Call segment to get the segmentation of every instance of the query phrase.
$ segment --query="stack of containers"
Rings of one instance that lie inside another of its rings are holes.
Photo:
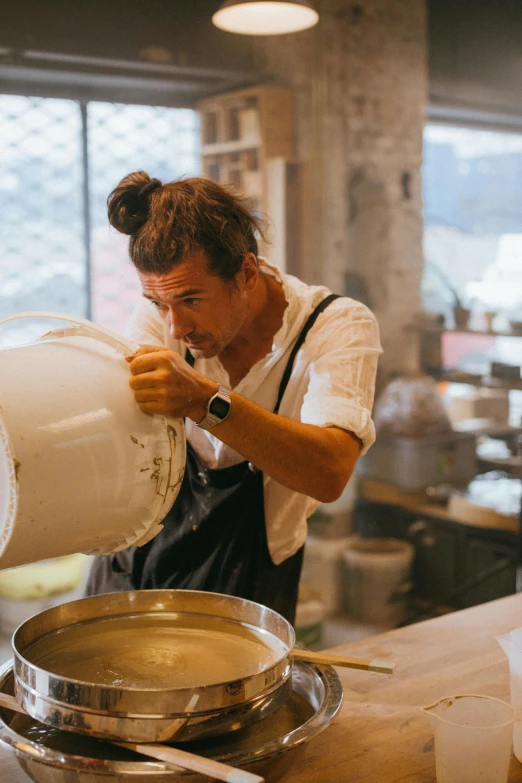
[[[395,627],[405,621],[407,614],[414,550],[410,543],[392,538],[363,538],[353,533],[352,516],[355,494],[355,479],[351,479],[339,502],[322,506],[310,521],[310,532],[306,544],[296,623],[297,640],[311,647],[320,647],[324,633],[325,618],[336,616],[346,616],[358,624],[378,629]]]

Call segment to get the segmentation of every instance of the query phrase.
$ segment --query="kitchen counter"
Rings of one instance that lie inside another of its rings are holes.
[[[398,664],[394,676],[339,669],[345,691],[344,705],[336,721],[309,746],[304,760],[284,777],[284,783],[435,783],[435,767],[431,727],[419,708],[447,695],[463,693],[479,693],[509,700],[509,677],[507,660],[494,637],[522,625],[522,595],[513,595],[503,599],[335,648],[334,652],[355,656],[393,660]],[[19,769],[13,757],[0,747],[0,780],[12,783],[26,783],[29,779]],[[513,756],[508,783],[522,783],[522,765]]]

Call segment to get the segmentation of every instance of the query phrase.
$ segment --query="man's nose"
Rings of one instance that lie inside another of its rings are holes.
[[[170,309],[168,319],[168,326],[171,337],[176,340],[182,340],[193,331],[193,324],[178,312],[175,313]]]

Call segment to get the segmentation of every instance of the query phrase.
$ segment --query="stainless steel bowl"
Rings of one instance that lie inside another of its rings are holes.
[[[180,740],[216,735],[251,724],[278,708],[287,698],[290,686],[291,654],[295,638],[292,626],[276,612],[253,602],[229,596],[199,591],[169,590],[145,590],[96,596],[66,603],[39,613],[21,625],[13,636],[17,699],[31,716],[44,724],[66,730],[105,738],[139,742],[163,742],[175,737]],[[203,626],[219,617],[220,629],[233,631],[254,629],[279,646],[280,652],[270,665],[257,674],[214,685],[176,689],[129,687],[104,685],[54,674],[39,663],[43,648],[47,650],[63,646],[64,634],[71,629],[85,639],[96,633],[103,623],[114,618],[150,623],[150,632],[154,633],[154,624],[171,618],[173,623],[196,622]],[[189,711],[188,706],[195,694],[198,698],[196,707]]]
[[[342,703],[342,686],[336,671],[330,667],[295,663],[292,672],[292,692],[287,703],[306,704],[309,716],[290,731],[281,716],[285,707],[266,720],[221,740],[200,741],[195,752],[262,775],[268,783],[275,783],[305,752],[306,744],[326,728],[339,710]],[[35,783],[100,783],[105,779],[134,783],[174,783],[178,780],[184,783],[204,783],[209,779],[190,772],[169,770],[161,763],[146,761],[137,756],[132,760],[105,759],[101,753],[96,756],[74,754],[35,743],[10,727],[17,722],[14,714],[6,709],[0,709],[0,743],[14,752],[21,767]],[[14,694],[14,679],[12,666],[8,663],[0,672],[0,693]],[[187,748],[194,750],[192,742]],[[68,740],[71,735],[62,735]],[[77,737],[83,742],[87,738]]]

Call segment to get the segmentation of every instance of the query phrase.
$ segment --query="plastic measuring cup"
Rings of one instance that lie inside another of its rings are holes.
[[[513,736],[514,746],[514,753],[518,760],[522,762],[522,653],[522,628],[518,628],[507,634],[495,637],[508,657],[510,674],[510,688],[511,702],[517,713]]]
[[[492,697],[470,694],[465,694],[444,698],[423,709],[433,726],[435,739],[436,783],[507,783],[515,716],[515,710],[507,703]]]

